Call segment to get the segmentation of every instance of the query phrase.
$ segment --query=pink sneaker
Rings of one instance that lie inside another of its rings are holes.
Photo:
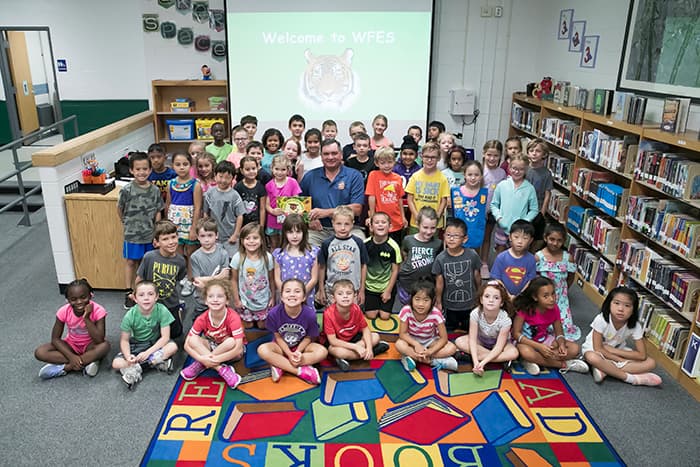
[[[218,370],[218,374],[222,377],[228,386],[233,389],[237,387],[241,380],[241,376],[237,374],[231,366],[227,365],[221,365]]]
[[[640,374],[632,375],[634,379],[633,385],[659,386],[662,382],[662,378],[657,375],[653,373],[644,373]]]
[[[180,373],[181,377],[186,380],[190,381],[194,379],[206,369],[199,361],[195,360],[194,359],[193,363],[184,368]]]
[[[301,379],[310,384],[316,385],[320,384],[321,381],[319,373],[317,369],[311,366],[306,365],[301,367],[298,375]]]
[[[281,370],[281,369],[271,365],[270,368],[272,381],[276,383],[280,380],[283,374],[283,370]]]

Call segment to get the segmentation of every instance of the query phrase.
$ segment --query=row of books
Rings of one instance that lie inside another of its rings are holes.
[[[611,136],[598,129],[583,132],[579,149],[579,155],[583,158],[595,163],[603,167],[622,173],[632,173],[632,169],[638,149],[638,137],[634,135],[627,135],[622,138]]]
[[[690,108],[691,98],[667,97],[664,102],[662,117],[660,128],[663,131],[673,133],[682,133],[686,131]]]
[[[684,212],[688,208],[682,203],[675,200],[661,200],[653,197],[636,195],[629,197],[628,209],[625,216],[626,223],[636,230],[646,235],[667,248],[677,252],[684,257],[695,259],[700,256],[700,219]]]
[[[556,221],[563,222],[567,217],[567,208],[569,207],[570,199],[568,195],[556,189],[553,189],[550,196],[549,203],[547,207],[547,211]]]
[[[632,93],[615,91],[610,115],[612,119],[625,122],[632,124],[640,125],[644,122],[644,118],[648,99],[645,97],[637,96]]]
[[[621,229],[613,225],[606,218],[597,216],[594,212],[593,215],[584,216],[584,218],[580,234],[581,238],[588,243],[599,252],[605,255],[615,255],[619,246]]]
[[[541,128],[540,133],[542,138],[562,148],[569,149],[578,147],[578,141],[581,127],[577,122],[553,117],[541,119]]]
[[[652,315],[647,330],[647,336],[650,342],[656,346],[664,353],[674,360],[679,361],[683,355],[683,346],[686,342],[690,331],[690,327],[688,323],[681,318],[677,318],[671,310],[657,310]]]
[[[629,195],[629,190],[622,186],[612,183],[613,174],[603,171],[598,171],[584,167],[574,168],[571,186],[574,193],[594,205],[606,214],[616,217],[627,209],[627,202]]]
[[[569,247],[569,253],[574,260],[577,266],[577,271],[585,281],[589,282],[601,295],[606,295],[608,290],[613,287],[613,268],[611,264],[603,259],[598,253],[583,245],[577,242],[572,241]]]
[[[690,200],[700,199],[700,162],[688,159],[687,155],[667,152],[668,147],[661,143],[642,141],[633,171],[633,175],[635,179],[654,186],[665,193],[678,198]]]
[[[667,302],[683,314],[691,314],[697,305],[700,292],[700,278],[690,269],[662,256],[643,243],[632,239],[624,239],[620,241],[620,246],[616,260],[616,264],[627,274],[658,297]]]
[[[552,174],[553,179],[559,184],[565,187],[569,187],[571,183],[571,178],[574,165],[574,161],[564,156],[559,155],[555,153],[550,153],[547,159],[547,166]]]
[[[512,105],[511,124],[516,128],[536,134],[538,130],[540,119],[540,112],[531,109],[514,102]]]

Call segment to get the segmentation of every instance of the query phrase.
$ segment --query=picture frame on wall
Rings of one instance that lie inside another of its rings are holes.
[[[700,37],[700,15],[694,3],[681,0],[668,0],[664,2],[664,8],[654,8],[654,0],[630,0],[630,5],[618,75],[617,88],[624,91],[630,91],[640,94],[658,97],[664,97],[670,95],[689,98],[695,103],[700,102],[700,88],[697,83],[697,78],[700,74],[700,62],[696,57],[697,37]]]
[[[583,40],[585,36],[586,21],[573,21],[571,24],[571,36],[569,42],[569,52],[573,52],[580,53],[582,50]]]
[[[564,9],[566,10],[561,10],[557,36],[559,40],[568,40],[571,35],[571,27],[573,19],[574,9]]]
[[[581,47],[582,47],[581,53],[580,64],[580,68],[595,68],[596,63],[599,40],[599,35],[592,35],[590,36],[584,36]]]

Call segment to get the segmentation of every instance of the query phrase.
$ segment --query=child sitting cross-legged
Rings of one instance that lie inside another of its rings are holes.
[[[158,294],[155,283],[143,280],[136,284],[134,292],[134,299],[137,304],[128,310],[121,322],[120,353],[117,354],[112,363],[113,368],[120,371],[123,380],[129,389],[133,389],[136,383],[141,381],[143,368],[153,367],[161,371],[171,372],[173,365],[171,357],[177,352],[177,344],[171,340],[171,324],[175,322],[175,318],[164,304],[158,303]]]
[[[399,314],[400,323],[399,332],[399,337],[396,343],[397,350],[403,355],[401,361],[407,372],[416,369],[416,362],[428,364],[438,369],[457,370],[457,362],[453,356],[457,350],[454,344],[448,341],[445,320],[441,312],[435,307],[436,297],[435,285],[430,280],[420,280],[414,284],[410,298],[410,304],[403,307]]]
[[[390,347],[384,342],[380,341],[377,333],[370,331],[361,309],[355,301],[355,289],[353,283],[345,278],[334,283],[332,288],[333,302],[323,313],[323,330],[322,337],[328,345],[328,353],[335,358],[336,363],[341,370],[348,371],[350,367],[348,360],[370,360],[376,355],[387,351]]]
[[[240,382],[241,378],[227,362],[233,361],[241,358],[245,351],[244,333],[239,315],[227,305],[232,296],[230,283],[222,279],[214,279],[207,282],[204,286],[204,295],[208,309],[196,318],[187,336],[184,346],[185,350],[195,360],[180,372],[184,380],[193,380],[202,372],[208,368],[214,368],[230,388],[235,389]]]

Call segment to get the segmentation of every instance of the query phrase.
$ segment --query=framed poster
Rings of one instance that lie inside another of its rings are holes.
[[[560,14],[560,18],[558,28],[558,40],[569,40],[571,33],[571,24],[573,20],[574,9],[567,9],[565,10],[561,10]]]
[[[585,36],[583,40],[582,47],[580,63],[580,67],[585,68],[595,68],[596,61],[598,48],[599,36],[595,35],[593,36]]]
[[[571,28],[571,36],[569,42],[569,46],[568,50],[571,52],[575,52],[580,53],[582,49],[583,40],[585,35],[586,21],[573,21]]]

